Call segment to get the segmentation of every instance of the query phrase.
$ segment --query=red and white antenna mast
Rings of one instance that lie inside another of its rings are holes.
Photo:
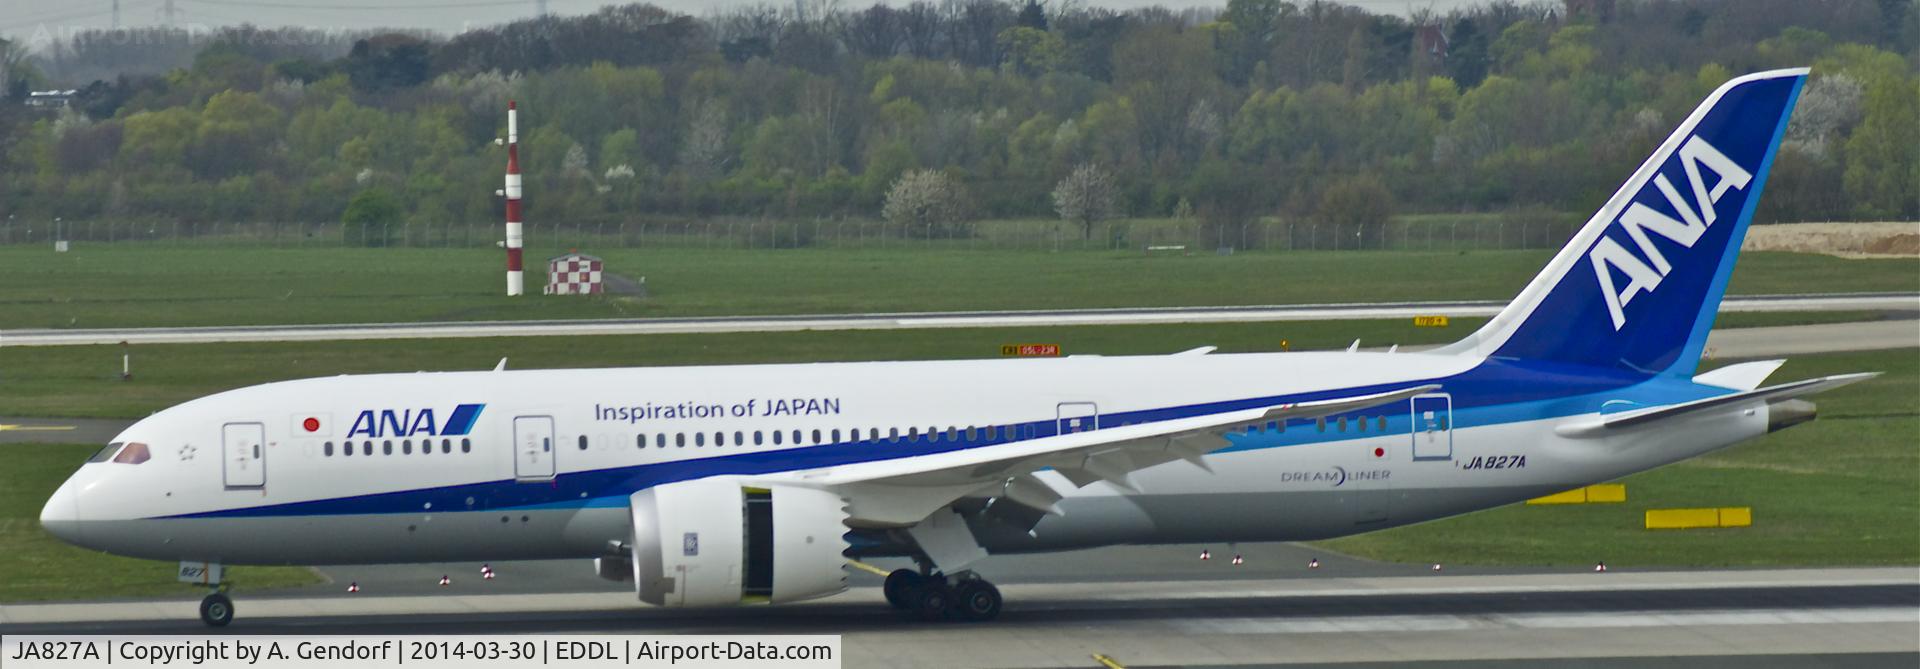
[[[505,245],[507,256],[507,296],[521,296],[524,291],[523,261],[522,257],[523,239],[521,198],[523,189],[518,159],[517,110],[516,102],[510,100],[507,113],[507,142],[508,160],[504,184],[506,231]]]

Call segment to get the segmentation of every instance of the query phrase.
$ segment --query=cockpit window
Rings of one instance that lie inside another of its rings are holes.
[[[112,458],[124,444],[123,442],[114,442],[106,445],[90,457],[87,461],[89,463],[96,463],[105,462]]]
[[[150,459],[149,447],[143,443],[134,442],[126,444],[126,448],[113,458],[112,462],[136,465],[146,462]]]

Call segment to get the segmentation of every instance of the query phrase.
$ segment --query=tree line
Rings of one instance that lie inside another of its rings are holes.
[[[1381,15],[1327,1],[1232,0],[1217,8],[1109,10],[1069,1],[950,0],[807,12],[762,5],[691,17],[642,3],[607,7],[587,16],[530,19],[447,37],[395,30],[345,36],[241,26],[205,36],[158,30],[85,33],[50,46],[0,45],[0,216],[209,221],[335,221],[369,214],[428,224],[497,222],[504,105],[519,101],[529,217],[550,221],[642,223],[656,217],[880,217],[890,209],[937,235],[965,235],[950,222],[976,217],[1063,217],[1085,227],[1114,216],[1192,216],[1228,230],[1273,215],[1363,225],[1398,212],[1590,210],[1711,90],[1738,73],[1807,64],[1815,67],[1774,170],[1761,221],[1920,218],[1920,14],[1908,0],[1574,0],[1532,4],[1498,1],[1445,14]],[[55,85],[80,89],[69,110],[49,112],[21,105],[26,89]]]

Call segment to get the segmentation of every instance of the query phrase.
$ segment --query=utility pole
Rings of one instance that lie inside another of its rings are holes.
[[[176,27],[176,16],[178,11],[175,5],[175,0],[166,0],[161,13],[164,15],[166,24],[170,27]]]
[[[521,296],[524,290],[522,255],[523,238],[521,201],[522,193],[522,179],[518,158],[517,103],[509,99],[507,115],[507,137],[505,142],[508,153],[508,162],[502,194],[506,199],[505,205],[506,223],[505,247],[507,254],[507,296]]]
[[[112,7],[112,29],[118,31],[121,26],[121,5],[120,0],[113,0]]]

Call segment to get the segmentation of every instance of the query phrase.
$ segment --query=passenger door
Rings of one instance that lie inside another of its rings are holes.
[[[554,422],[550,416],[523,416],[514,418],[515,478],[524,481],[541,481],[553,479],[556,471],[554,440]]]
[[[1452,456],[1451,411],[1451,395],[1442,393],[1417,396],[1412,399],[1412,455],[1414,460],[1450,460]]]
[[[1057,434],[1067,434],[1098,429],[1098,412],[1096,403],[1086,402],[1064,402],[1057,405]]]
[[[222,426],[223,480],[227,489],[250,489],[263,487],[265,481],[264,458],[264,427],[262,423],[228,423]]]

